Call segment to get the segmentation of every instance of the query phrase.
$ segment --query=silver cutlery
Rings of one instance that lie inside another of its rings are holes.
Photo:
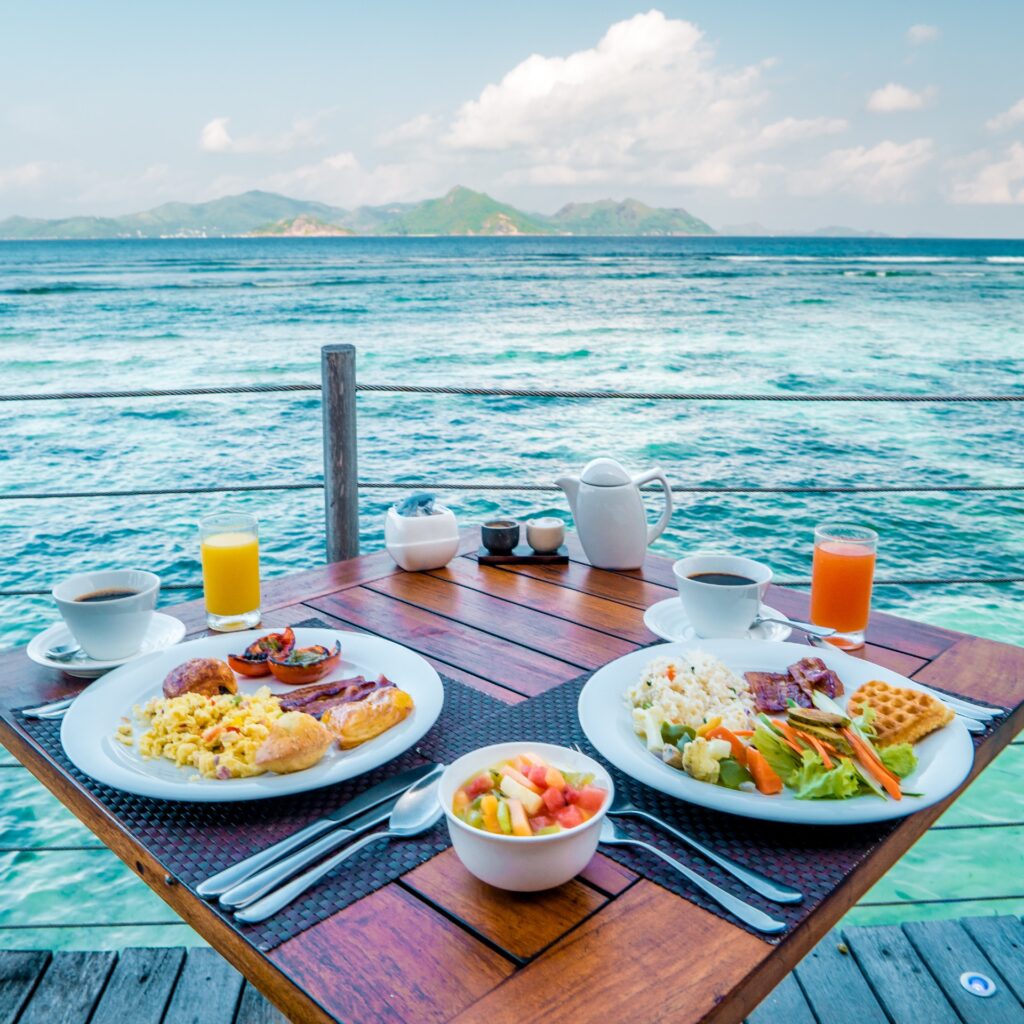
[[[315,867],[292,880],[250,906],[236,912],[235,919],[240,922],[251,923],[262,921],[279,911],[317,881],[364,847],[376,841],[395,838],[410,838],[428,831],[444,814],[438,799],[439,777],[428,776],[410,787],[398,800],[390,816],[387,829],[367,835]]]
[[[275,862],[224,892],[219,898],[219,904],[227,910],[238,910],[253,903],[291,878],[304,868],[314,863],[323,856],[387,820],[400,798],[400,794],[355,819],[345,826],[334,829],[322,838]]]
[[[442,766],[435,764],[424,764],[406,770],[370,787],[360,795],[290,836],[206,879],[197,886],[197,892],[202,898],[211,899],[220,896],[292,851],[330,830],[399,795],[419,780],[438,771]]]
[[[79,656],[84,654],[82,647],[75,640],[46,649],[43,656],[50,660],[63,662],[75,660],[79,659]]]
[[[69,697],[33,708],[23,709],[19,712],[22,716],[32,718],[47,718],[62,717],[70,707],[78,695],[77,694]]]
[[[701,854],[753,890],[774,901],[783,904],[795,904],[803,901],[804,895],[800,890],[775,881],[719,855],[692,837],[680,831],[665,821],[633,804],[627,798],[616,793],[607,815],[638,817],[652,823]]]
[[[779,619],[758,615],[754,620],[751,628],[764,624],[775,624],[792,627],[810,636],[823,639],[835,635],[836,630],[832,628],[819,626],[811,623],[789,618]]]
[[[777,920],[755,907],[743,901],[706,879],[653,845],[629,837],[612,821],[607,818],[601,823],[600,842],[607,845],[630,845],[644,849],[662,859],[686,878],[689,882],[750,927],[767,934],[779,934],[787,928],[786,922]]]

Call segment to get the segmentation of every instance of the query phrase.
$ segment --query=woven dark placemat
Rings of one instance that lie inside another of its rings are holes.
[[[17,724],[58,766],[92,794],[158,860],[170,876],[193,889],[202,880],[285,837],[345,803],[375,783],[415,765],[435,759],[444,737],[471,722],[479,724],[505,706],[499,700],[444,676],[445,704],[437,722],[416,747],[383,765],[343,783],[287,797],[239,803],[191,803],[162,801],[133,795],[105,786],[80,772],[69,761],[60,742],[60,721],[17,717]],[[238,924],[229,914],[222,917],[262,951],[267,951],[408,872],[450,845],[444,821],[429,832],[414,839],[372,844],[268,921],[253,925]],[[319,620],[311,620],[296,625],[323,626]]]
[[[787,931],[776,937],[765,937],[751,928],[747,931],[777,943],[812,913],[899,825],[899,821],[852,826],[806,826],[758,821],[698,807],[652,789],[621,773],[601,757],[583,735],[577,711],[578,697],[591,672],[538,696],[497,712],[486,721],[440,737],[435,756],[447,761],[479,746],[500,741],[531,740],[566,745],[575,744],[604,765],[612,776],[617,790],[637,805],[703,842],[715,852],[771,878],[795,886],[806,894],[803,904],[783,906],[760,897],[711,862],[661,830],[639,819],[618,817],[615,822],[633,837],[654,844],[713,882],[788,924]],[[741,927],[746,927],[671,869],[662,860],[638,848],[607,846],[600,851],[640,875]],[[975,744],[984,739],[985,733],[971,734]]]

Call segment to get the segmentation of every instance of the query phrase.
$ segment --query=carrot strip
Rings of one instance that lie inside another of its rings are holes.
[[[747,755],[747,746],[739,739],[737,735],[725,727],[720,725],[705,734],[705,739],[720,739],[724,740],[730,744],[732,755],[734,759],[742,765],[746,767]]]
[[[733,730],[734,735],[741,737],[748,737],[753,736],[753,730],[747,729],[741,730]]]
[[[821,741],[816,737],[800,730],[794,730],[798,736],[810,742],[816,752],[821,759],[826,770],[832,770],[833,764]]]
[[[885,769],[862,740],[849,730],[843,729],[844,734],[853,747],[859,759],[865,767],[894,800],[902,800],[902,795],[898,780]]]
[[[766,795],[772,795],[781,792],[783,784],[781,779],[764,757],[756,748],[752,747],[747,750],[747,766],[759,792]]]
[[[798,743],[794,732],[788,723],[776,720],[772,720],[774,725],[778,727],[783,739],[795,752],[798,756],[802,758],[804,750]]]

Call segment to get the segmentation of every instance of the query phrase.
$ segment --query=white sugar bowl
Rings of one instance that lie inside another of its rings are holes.
[[[387,551],[400,568],[409,571],[421,571],[445,567],[458,552],[459,542],[458,526],[454,513],[446,506],[431,503],[432,510],[429,514],[401,515],[396,504],[387,510],[385,525],[385,539]]]

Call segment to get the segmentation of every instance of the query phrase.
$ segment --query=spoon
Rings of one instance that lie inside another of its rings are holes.
[[[793,627],[803,632],[809,636],[823,639],[834,635],[837,631],[833,628],[818,626],[814,624],[791,619],[778,619],[758,615],[753,621],[751,629],[763,624],[776,624]]]
[[[53,646],[44,652],[44,656],[49,659],[55,661],[68,661],[72,660],[78,656],[82,650],[81,646],[75,641]]]
[[[631,816],[647,820],[670,834],[695,850],[756,892],[778,903],[792,904],[801,903],[805,895],[799,890],[771,879],[719,855],[695,839],[677,829],[663,820],[635,805],[617,791],[607,814],[613,815]]]
[[[695,872],[656,847],[630,837],[606,817],[601,826],[600,842],[609,845],[628,845],[640,847],[659,857],[683,875],[689,882],[750,927],[767,934],[779,934],[787,928],[786,922],[777,920],[755,907],[739,899]]]
[[[433,776],[413,785],[401,796],[391,813],[387,829],[364,836],[338,853],[242,910],[235,912],[236,921],[251,923],[262,921],[276,913],[345,860],[369,844],[382,839],[413,837],[429,830],[442,816],[443,810],[438,799],[439,777]]]

